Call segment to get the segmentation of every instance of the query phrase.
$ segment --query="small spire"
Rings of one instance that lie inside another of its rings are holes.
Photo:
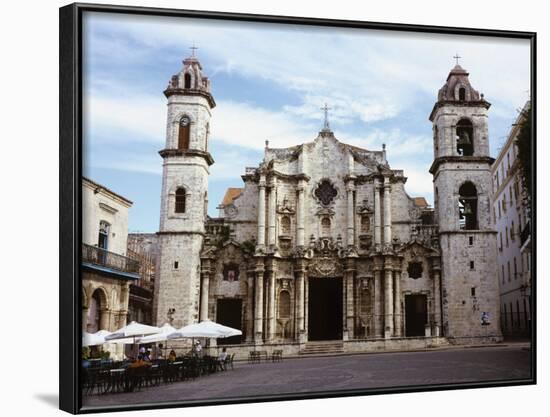
[[[453,55],[453,58],[456,59],[456,64],[458,67],[459,63],[458,60],[461,58],[463,58],[457,54],[459,53],[456,53],[454,57]]]
[[[328,118],[328,110],[330,110],[332,109],[328,107],[327,103],[325,103],[321,110],[324,110],[324,125],[323,130],[328,131],[330,131],[330,128]]]
[[[265,148],[268,149],[269,145],[269,140],[265,140]]]

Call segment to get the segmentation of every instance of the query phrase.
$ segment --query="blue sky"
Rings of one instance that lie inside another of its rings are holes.
[[[448,35],[433,35],[363,30],[308,27],[145,16],[141,17],[101,13],[87,13],[84,18],[84,175],[133,200],[129,222],[130,231],[154,232],[158,231],[162,161],[157,152],[165,146],[166,100],[162,93],[172,75],[179,71],[193,44],[200,47],[196,53],[212,83],[212,91],[217,103],[211,123],[210,151],[215,160],[209,180],[209,214],[214,217],[226,188],[242,186],[241,176],[246,166],[257,166],[261,159],[266,138],[272,147],[284,147],[312,141],[322,127],[323,112],[319,109],[326,101],[332,109],[329,114],[331,127],[339,141],[378,151],[385,142],[391,168],[404,170],[407,177],[406,190],[412,196],[424,196],[433,203],[432,179],[428,169],[432,161],[432,129],[428,117],[437,95],[455,61],[452,57],[459,52],[461,65],[470,72],[470,82],[491,103],[489,128],[492,157],[496,155],[520,109],[529,96],[529,41]]]

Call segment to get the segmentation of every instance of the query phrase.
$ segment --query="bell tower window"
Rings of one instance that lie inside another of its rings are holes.
[[[178,141],[178,149],[185,150],[189,149],[190,135],[190,126],[191,122],[189,116],[183,116],[180,120],[179,124]]]
[[[186,207],[186,194],[185,189],[181,188],[178,188],[175,193],[175,213],[185,213]]]
[[[473,128],[472,124],[469,120],[465,119],[461,119],[458,123],[456,127],[456,139],[457,151],[459,155],[464,156],[472,156],[474,152],[473,139]]]
[[[475,186],[470,182],[466,182],[459,188],[459,221],[460,229],[465,230],[474,230],[478,229],[477,208],[477,191]]]
[[[185,73],[184,78],[184,88],[186,89],[190,89],[191,87],[191,75],[189,73]]]
[[[466,92],[465,88],[461,87],[459,90],[459,101],[465,101],[466,99]]]

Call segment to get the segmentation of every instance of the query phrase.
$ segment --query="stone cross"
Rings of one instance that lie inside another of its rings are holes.
[[[332,109],[328,107],[327,103],[325,103],[325,105],[320,109],[323,110],[324,110],[324,130],[330,130],[328,119],[328,110]]]
[[[452,57],[455,59],[456,59],[456,65],[460,64],[458,62],[458,60],[461,58],[463,58],[457,54],[459,53],[456,53],[456,55]]]

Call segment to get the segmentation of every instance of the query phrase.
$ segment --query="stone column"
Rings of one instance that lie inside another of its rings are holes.
[[[256,270],[255,295],[255,318],[254,316],[255,324],[255,332],[254,339],[256,344],[261,344],[263,341],[263,287],[264,275],[263,270]]]
[[[296,245],[301,247],[305,246],[305,237],[304,214],[305,209],[304,204],[304,181],[300,180],[297,190],[298,194],[297,203],[297,238]]]
[[[354,244],[355,229],[354,224],[354,196],[353,194],[355,189],[355,185],[353,180],[349,180],[346,187],[347,193],[347,246],[353,246]]]
[[[394,274],[394,310],[395,336],[400,337],[402,336],[402,314],[401,293],[401,289],[400,285],[401,277],[401,271],[395,271]]]
[[[258,187],[259,188],[258,207],[258,213],[257,236],[257,243],[259,247],[265,247],[265,190],[266,184],[265,175],[261,175]]]
[[[82,332],[87,331],[87,325],[88,315],[89,309],[86,307],[84,307],[82,311]]]
[[[347,333],[348,339],[354,339],[354,322],[355,318],[354,311],[354,284],[355,268],[354,259],[347,259],[346,262],[345,278],[346,292],[345,290],[346,296],[344,307],[345,305],[345,311],[344,313],[346,318],[345,325],[347,329]]]
[[[268,335],[267,340],[272,341],[275,339],[276,331],[276,318],[275,314],[276,310],[275,308],[276,278],[276,273],[271,266],[268,272],[269,290],[268,297],[269,295],[268,306]]]
[[[375,179],[374,196],[374,202],[375,206],[374,219],[375,226],[374,227],[374,232],[375,250],[379,250],[381,246],[381,216],[380,193],[381,188],[379,179]]]
[[[385,318],[384,323],[384,337],[387,338],[392,337],[394,332],[393,325],[393,281],[393,274],[391,269],[385,268],[385,292],[384,315]]]
[[[383,337],[384,333],[383,328],[383,316],[382,307],[383,303],[382,294],[382,269],[374,269],[374,299],[375,297],[374,306],[374,332],[376,337]]]
[[[115,330],[110,327],[110,316],[111,318],[110,310],[107,308],[101,308],[100,311],[99,329],[102,330],[108,330],[110,331]]]
[[[440,284],[441,286],[440,269],[433,269],[433,294],[434,292],[433,299],[434,316],[435,326],[433,336],[440,336],[441,332],[441,313]]]
[[[383,186],[384,192],[384,245],[387,246],[391,245],[392,240],[391,221],[391,186],[389,177],[385,177],[384,180],[384,188]]]
[[[296,271],[296,286],[295,290],[296,292],[296,339],[300,341],[300,335],[305,331],[304,324],[304,276],[305,272],[301,261],[299,261],[298,267]]]
[[[208,320],[208,311],[209,289],[209,271],[203,271],[201,275],[202,275],[201,288],[200,314],[200,321]]]
[[[276,244],[276,178],[271,178],[270,184],[270,188],[268,200],[268,244],[270,248],[274,248]]]
[[[248,271],[247,276],[248,289],[247,296],[246,321],[247,319],[246,334],[246,342],[252,342],[254,338],[254,313],[253,309],[254,303],[254,271]]]

